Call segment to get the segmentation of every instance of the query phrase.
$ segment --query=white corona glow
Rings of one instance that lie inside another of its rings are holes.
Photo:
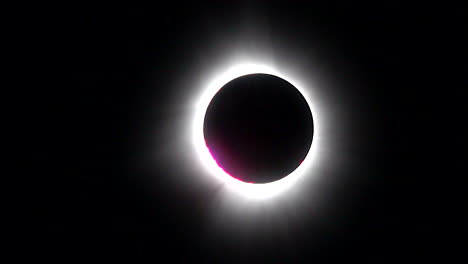
[[[321,135],[320,130],[319,118],[316,114],[317,112],[308,93],[310,87],[305,86],[297,80],[292,79],[273,66],[259,63],[238,63],[215,75],[215,78],[209,81],[203,88],[204,89],[197,102],[195,108],[192,131],[192,140],[196,153],[207,172],[211,176],[222,183],[228,190],[238,194],[247,198],[261,199],[270,198],[281,194],[290,189],[293,185],[297,185],[305,175],[315,176],[309,172],[315,159]],[[210,153],[205,141],[203,131],[204,118],[208,107],[212,99],[215,95],[225,84],[238,77],[257,73],[261,73],[274,75],[287,81],[299,90],[306,100],[312,113],[314,124],[314,133],[312,145],[306,157],[299,167],[284,178],[270,183],[258,184],[243,182],[232,177],[220,168]]]

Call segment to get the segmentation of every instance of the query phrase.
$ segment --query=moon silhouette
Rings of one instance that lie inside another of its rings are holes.
[[[312,143],[314,131],[314,125],[312,113],[306,100],[299,90],[286,80],[270,74],[257,73],[242,76],[234,79],[223,86],[215,95],[210,102],[204,117],[203,132],[206,145],[217,164],[228,174],[232,177],[246,183],[269,183],[282,179],[299,167],[309,152]]]

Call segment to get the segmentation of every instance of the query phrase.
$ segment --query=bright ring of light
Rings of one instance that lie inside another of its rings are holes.
[[[202,163],[209,173],[225,185],[228,189],[241,195],[247,198],[269,198],[284,192],[299,181],[309,170],[315,155],[317,147],[316,141],[319,136],[319,128],[317,125],[316,116],[314,112],[313,105],[306,91],[303,87],[296,82],[286,77],[277,70],[270,66],[255,64],[239,64],[218,75],[207,85],[196,106],[193,124],[193,142],[196,152]],[[238,77],[256,73],[261,73],[273,75],[286,80],[299,90],[306,100],[312,113],[315,122],[314,127],[314,139],[308,154],[300,166],[284,178],[270,183],[256,184],[243,182],[232,177],[219,167],[211,155],[205,141],[203,131],[204,116],[211,101],[215,95],[225,84]]]

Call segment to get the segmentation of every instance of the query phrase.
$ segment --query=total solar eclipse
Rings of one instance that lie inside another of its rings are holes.
[[[203,133],[206,145],[212,157],[223,170],[232,177],[245,183],[270,183],[282,179],[299,167],[309,152],[312,142],[314,129],[312,112],[306,100],[299,90],[286,80],[270,74],[256,73],[240,76],[230,81],[221,87],[211,100],[206,111],[203,123]]]

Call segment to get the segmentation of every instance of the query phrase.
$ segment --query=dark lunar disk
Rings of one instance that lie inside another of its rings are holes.
[[[300,92],[289,82],[276,76],[265,74],[251,74],[236,78],[223,86],[212,99],[205,115],[204,124],[204,136],[206,144],[217,164],[233,177],[245,182],[256,183],[266,183],[278,180],[288,175],[298,167],[306,156],[311,146],[313,135],[313,117],[307,102]]]

